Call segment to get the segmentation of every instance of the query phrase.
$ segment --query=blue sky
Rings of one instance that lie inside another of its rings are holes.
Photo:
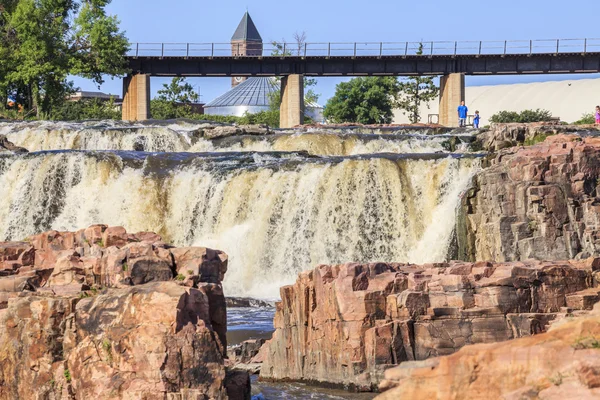
[[[305,31],[309,42],[368,42],[439,41],[544,39],[598,37],[597,26],[599,3],[590,0],[565,2],[556,0],[453,1],[433,0],[409,1],[405,0],[367,1],[348,0],[344,1],[306,0],[299,2],[267,0],[256,1],[220,0],[207,1],[189,0],[114,0],[108,7],[109,14],[117,15],[130,42],[228,42],[247,8],[265,42],[284,39],[291,41],[295,31]],[[467,85],[484,85],[586,77],[597,77],[596,75],[564,76],[547,76],[467,77]],[[207,102],[230,89],[230,78],[194,78],[189,80],[201,95],[201,100]],[[321,104],[334,94],[336,84],[345,79],[339,78],[319,78],[316,91],[321,94]],[[120,95],[122,90],[121,80],[108,78],[101,91]],[[75,77],[75,84],[84,90],[98,90],[92,82]],[[167,80],[153,77],[151,84],[153,95]]]

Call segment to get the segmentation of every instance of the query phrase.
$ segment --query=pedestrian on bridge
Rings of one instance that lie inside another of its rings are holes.
[[[461,105],[458,107],[457,112],[458,110],[459,127],[465,127],[466,125],[467,116],[468,110],[467,106],[465,105],[465,101],[461,101]]]

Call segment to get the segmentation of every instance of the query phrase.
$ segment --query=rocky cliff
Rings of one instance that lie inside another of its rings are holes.
[[[598,201],[598,180],[600,176],[600,138],[594,137],[581,138],[577,135],[556,135],[537,145],[502,150],[489,160],[489,166],[481,171],[474,179],[474,186],[463,198],[463,213],[458,222],[460,257],[469,260],[486,260],[507,261],[530,259],[560,259],[583,258],[598,254],[600,241],[600,205]]]
[[[23,241],[0,244],[0,360],[0,399],[208,399],[249,398],[249,379],[238,372],[227,372],[224,363],[226,352],[226,313],[221,281],[227,269],[227,256],[221,252],[200,247],[174,248],[163,243],[158,235],[146,232],[129,235],[123,228],[98,225],[76,232],[46,232]]]
[[[422,362],[407,362],[398,367],[386,371],[382,389],[391,389],[375,399],[380,400],[413,399],[500,399],[511,400],[534,399],[600,399],[600,304],[590,315],[565,319],[545,333],[508,342],[467,346],[455,354]]]
[[[451,354],[468,344],[497,342],[544,332],[550,321],[562,318],[570,311],[590,309],[598,299],[597,281],[594,277],[600,267],[600,259],[590,259],[586,261],[493,263],[485,262],[474,263],[458,262],[422,265],[388,264],[363,264],[323,265],[301,274],[294,285],[283,287],[275,316],[275,333],[267,346],[261,373],[261,379],[286,380],[300,380],[334,384],[360,390],[375,390],[385,370],[404,361],[424,360],[433,357]]]

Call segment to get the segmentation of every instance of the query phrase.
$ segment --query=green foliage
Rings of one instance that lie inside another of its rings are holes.
[[[573,124],[578,125],[591,125],[595,124],[595,115],[592,113],[584,113],[579,120],[574,122]]]
[[[417,76],[404,79],[399,85],[400,90],[398,103],[398,107],[402,110],[403,114],[408,115],[409,119],[412,123],[417,123],[421,120],[420,109],[421,104],[425,103],[429,109],[429,102],[437,98],[439,93],[439,88],[435,85],[433,76]],[[423,45],[419,44],[417,55],[423,54]]]
[[[175,279],[179,281],[181,281],[185,280],[185,276],[182,274],[178,274]]]
[[[102,343],[102,347],[105,353],[106,353],[107,361],[110,364],[112,364],[113,360],[112,349],[112,345],[110,341],[106,338],[105,338]]]
[[[293,36],[294,40],[292,43],[287,43],[284,38],[281,42],[273,41],[271,43],[273,49],[271,53],[272,56],[287,57],[294,56],[299,57],[303,56],[307,37],[305,32],[295,32]],[[306,104],[317,104],[321,95],[315,92],[315,87],[318,81],[314,78],[304,77],[304,96]],[[280,100],[280,92],[275,92],[270,100],[271,108],[279,109]],[[278,76],[277,80],[281,80]]]
[[[391,123],[393,115],[393,110],[397,103],[398,94],[400,90],[400,85],[398,81],[395,77],[362,77],[353,79],[348,82],[342,82],[336,86],[336,93],[327,103],[324,110],[324,114],[325,118],[334,123],[344,123],[346,122],[368,124],[374,124]]]
[[[79,101],[71,101],[62,103],[51,111],[50,116],[52,120],[72,121],[76,121],[97,119],[106,120],[110,119],[117,120],[121,119],[121,112],[115,104],[113,99],[107,101],[95,98],[96,99],[83,99]]]
[[[128,265],[125,261],[122,265],[122,270],[123,272],[127,272],[128,270]]]
[[[520,113],[512,111],[502,111],[495,114],[490,117],[489,121],[493,123],[509,123],[513,122],[524,123],[537,122],[544,121],[548,121],[552,119],[552,115],[550,111],[539,109],[534,110],[525,110]]]
[[[550,135],[543,133],[541,134],[536,135],[532,138],[528,138],[524,141],[524,145],[527,146],[531,146],[542,142],[546,140],[546,138]]]
[[[71,379],[71,375],[69,369],[65,369],[63,374],[68,384],[69,382],[70,384],[72,377]]]
[[[600,349],[600,340],[597,338],[593,336],[589,337],[579,337],[576,341],[572,346],[573,348],[577,350],[588,349]]]
[[[42,118],[50,118],[51,111],[62,104],[68,94],[74,91],[73,83],[68,80],[70,74],[89,78],[98,84],[102,84],[104,75],[115,76],[126,73],[126,53],[129,45],[124,33],[120,32],[116,18],[106,15],[105,8],[111,0],[4,0],[1,5],[0,18],[0,104],[3,108],[9,96],[25,109],[25,114],[33,109],[36,116]]]
[[[197,102],[199,98],[192,85],[185,81],[185,79],[180,77],[174,77],[169,84],[163,84],[163,88],[159,90],[157,98],[151,100],[150,111],[153,118],[161,120],[181,118],[191,118],[194,114],[189,104]]]

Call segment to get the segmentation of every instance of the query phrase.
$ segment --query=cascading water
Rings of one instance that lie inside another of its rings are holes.
[[[397,261],[426,262],[441,261],[446,258],[452,235],[459,196],[480,164],[478,158],[453,156],[444,153],[415,155],[384,154],[318,157],[301,152],[191,153],[152,153],[117,151],[55,151],[15,155],[0,155],[0,186],[2,193],[0,204],[0,240],[19,240],[46,229],[73,230],[95,223],[124,226],[130,231],[150,230],[159,232],[168,240],[179,246],[200,245],[221,249],[230,255],[230,265],[224,285],[227,294],[260,297],[278,297],[278,287],[294,281],[298,272],[322,263],[338,263],[352,261]]]
[[[350,129],[331,131],[312,129],[304,131],[285,131],[265,136],[252,136],[248,135],[209,140],[202,138],[201,131],[207,124],[193,123],[164,123],[160,126],[154,125],[133,125],[120,122],[102,122],[71,123],[57,122],[33,122],[17,124],[0,124],[0,134],[5,134],[10,141],[31,151],[58,150],[137,150],[153,152],[220,152],[243,151],[265,152],[272,151],[305,151],[315,155],[354,155],[386,152],[395,153],[431,153],[451,150],[460,153],[469,151],[470,135],[427,135],[425,130],[408,129],[393,131],[387,134],[361,134]]]

